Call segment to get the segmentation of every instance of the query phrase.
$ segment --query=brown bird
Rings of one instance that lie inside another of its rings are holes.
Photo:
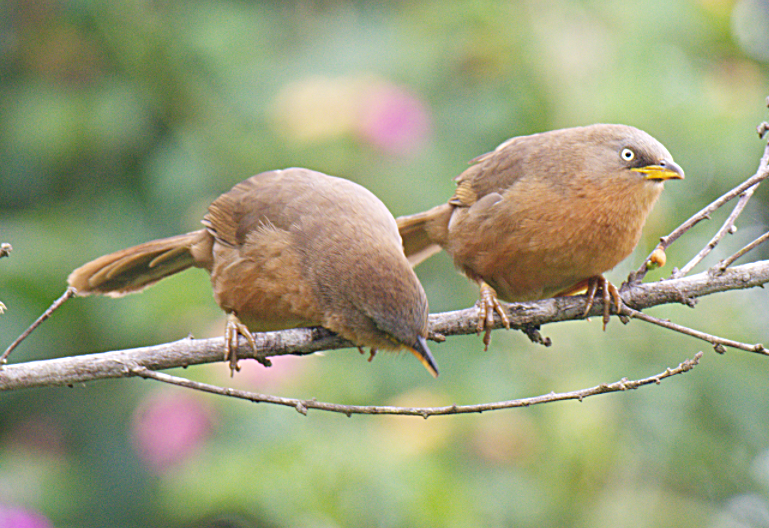
[[[598,287],[603,289],[605,325],[609,318],[610,294],[619,309],[621,302],[618,292],[602,275],[628,256],[637,244],[646,218],[668,179],[682,179],[684,174],[663,145],[642,130],[623,125],[596,124],[591,126],[559,130],[509,139],[494,150],[473,160],[472,166],[456,178],[458,188],[449,202],[422,213],[397,219],[406,254],[414,266],[444,248],[461,271],[481,286],[478,333],[486,327],[484,342],[488,346],[494,311],[498,312],[509,329],[509,321],[497,298],[507,301],[528,301],[588,291],[588,313]]]
[[[237,335],[244,335],[256,352],[256,344],[249,330],[264,331],[307,326],[323,326],[360,347],[391,350],[408,348],[435,377],[438,369],[426,343],[428,306],[425,294],[404,253],[395,220],[384,204],[369,191],[352,182],[298,167],[259,174],[242,182],[213,202],[203,220],[204,229],[131,247],[89,262],[71,273],[67,280],[80,296],[96,293],[117,296],[138,291],[165,277],[193,266],[209,271],[215,300],[228,315],[225,359],[229,359],[231,369],[237,370]]]

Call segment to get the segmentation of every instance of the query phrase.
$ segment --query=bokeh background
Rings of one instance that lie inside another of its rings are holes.
[[[754,127],[769,116],[763,99],[769,94],[769,4],[768,0],[402,1],[58,1],[6,0],[0,3],[0,239],[13,245],[12,257],[0,260],[0,298],[9,308],[0,318],[3,348],[64,290],[67,273],[90,258],[147,240],[197,229],[209,202],[237,182],[261,171],[298,165],[349,178],[371,189],[399,216],[445,202],[466,162],[512,136],[597,122],[621,122],[645,129],[664,143],[687,172],[687,180],[670,183],[647,225],[637,252],[607,276],[617,284],[647,255],[658,237],[755,171],[763,149]],[[4,527],[468,527],[611,527],[769,527],[769,360],[736,350],[719,357],[705,344],[636,321],[624,326],[613,320],[605,334],[595,320],[547,326],[552,348],[534,346],[519,332],[496,331],[488,353],[474,335],[432,345],[442,373],[436,381],[411,357],[380,354],[370,365],[354,350],[278,360],[270,370],[248,361],[232,381],[224,363],[187,369],[181,376],[262,392],[352,404],[444,405],[512,399],[656,374],[703,349],[706,357],[695,371],[638,391],[480,415],[430,418],[341,416],[256,405],[139,380],[120,380],[0,394],[0,525]],[[13,362],[149,345],[181,338],[221,336],[225,320],[213,301],[206,274],[195,269],[164,281],[142,294],[119,299],[88,298],[69,301],[12,355]],[[751,290],[704,298],[695,310],[674,305],[655,308],[650,313],[741,341],[766,342],[769,293]],[[418,268],[434,312],[463,308],[475,302],[478,291],[441,254]],[[723,243],[700,270],[767,230],[767,188],[763,188],[740,219],[738,232]],[[723,210],[670,248],[667,268],[649,274],[655,281],[690,259],[727,215]],[[769,257],[759,249],[744,260]]]

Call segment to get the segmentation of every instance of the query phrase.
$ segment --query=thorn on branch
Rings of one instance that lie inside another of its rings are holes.
[[[530,340],[533,343],[542,345],[549,348],[552,344],[552,340],[548,337],[543,337],[539,330],[540,330],[540,325],[527,325],[520,329]]]
[[[698,301],[697,299],[689,296],[685,294],[682,290],[678,288],[674,288],[675,293],[678,298],[678,302],[688,307],[693,308],[695,307]]]
[[[436,332],[432,332],[427,338],[437,343],[441,343],[446,341],[446,337],[444,334]]]

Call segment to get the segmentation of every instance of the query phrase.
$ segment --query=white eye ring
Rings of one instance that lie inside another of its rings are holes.
[[[623,148],[620,154],[620,156],[623,160],[627,162],[631,161],[635,158],[635,154],[633,150],[629,148]]]

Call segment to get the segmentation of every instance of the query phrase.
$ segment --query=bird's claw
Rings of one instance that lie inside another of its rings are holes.
[[[480,298],[478,306],[479,314],[478,313],[477,332],[479,334],[485,330],[483,342],[485,346],[484,351],[488,350],[490,342],[491,331],[493,326],[495,312],[499,315],[506,329],[510,329],[510,324],[509,319],[504,309],[498,300],[496,292],[493,288],[484,282],[480,287]]]
[[[368,362],[372,362],[377,353],[378,349],[374,347],[371,347],[369,351],[369,355]],[[357,347],[361,355],[364,355],[366,351],[365,351],[364,347],[359,346]]]
[[[622,314],[624,305],[618,290],[611,282],[601,275],[588,279],[587,290],[587,302],[583,317],[587,317],[593,306],[597,291],[600,288],[602,292],[603,312],[602,319],[604,332],[610,320],[612,299],[616,307],[616,314]]]
[[[250,330],[239,320],[234,313],[228,314],[225,330],[225,349],[224,360],[229,362],[231,376],[234,376],[234,372],[240,370],[238,363],[237,351],[238,345],[238,338],[241,334],[245,338],[254,352],[256,360],[268,367],[272,365],[268,358],[259,358],[256,342]]]

